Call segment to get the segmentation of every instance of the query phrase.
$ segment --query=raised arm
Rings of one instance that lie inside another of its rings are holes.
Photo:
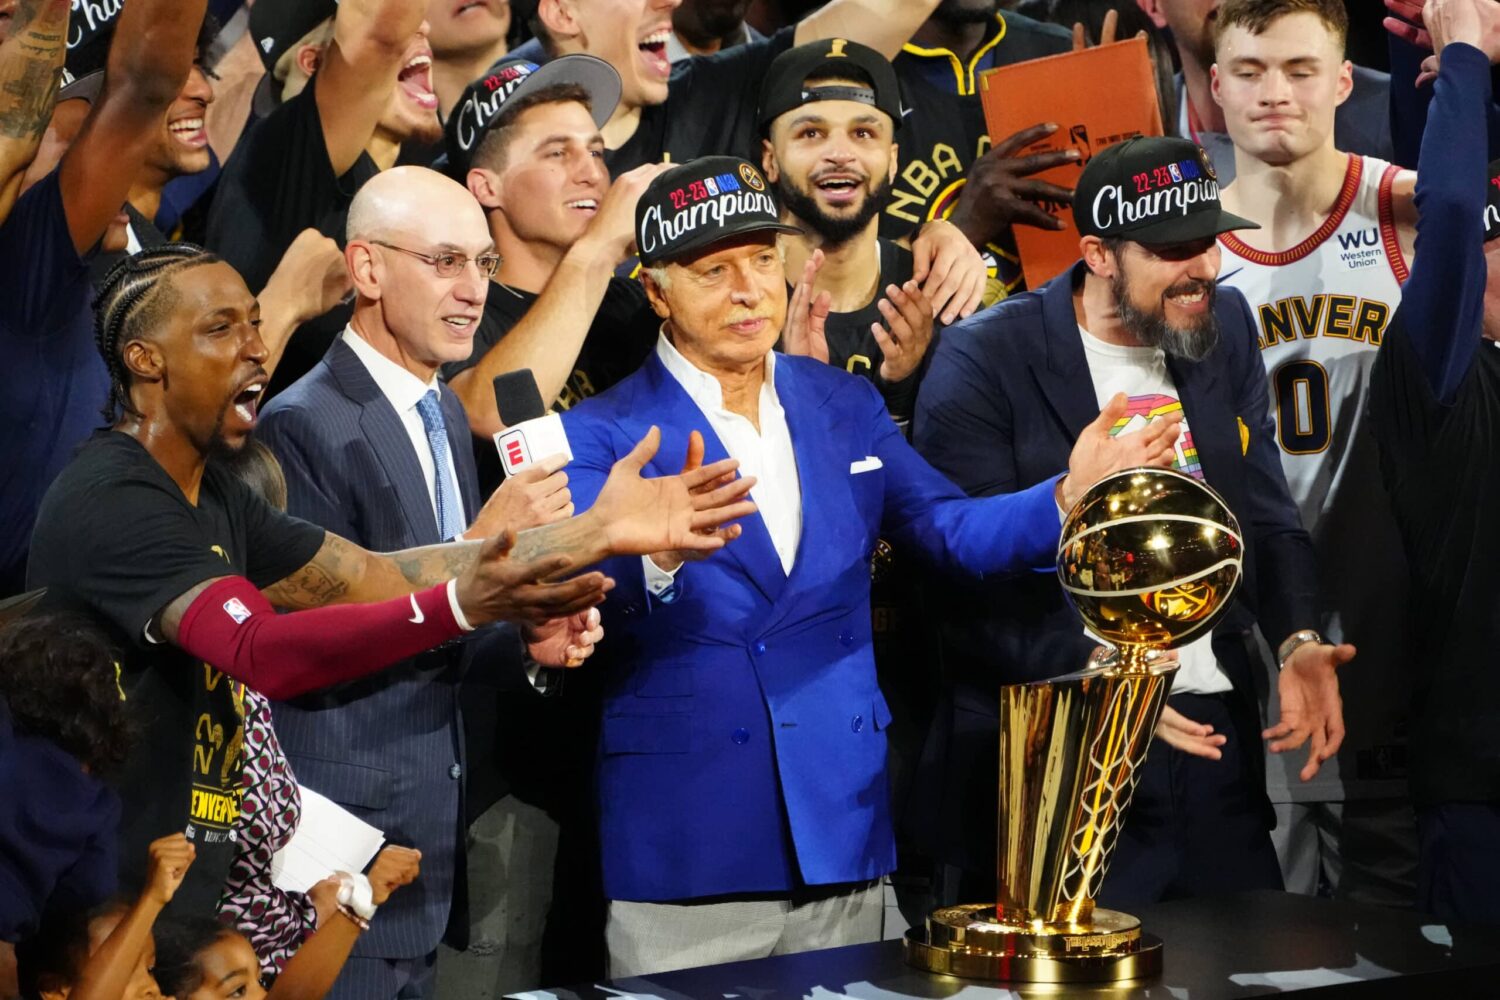
[[[345,0],[338,6],[333,37],[313,82],[326,147],[335,175],[341,175],[351,168],[370,141],[396,87],[404,56],[424,18],[426,0]]]
[[[645,164],[621,175],[611,186],[589,228],[566,253],[536,301],[518,323],[473,366],[454,376],[448,383],[463,403],[473,435],[488,439],[502,429],[492,389],[493,379],[498,375],[527,368],[533,371],[542,399],[549,405],[562,391],[605,294],[615,266],[628,255],[633,239],[635,208],[640,196],[654,177],[670,168],[669,164]],[[475,170],[469,177],[470,190],[482,198],[487,172]]]
[[[119,213],[147,155],[160,138],[166,112],[182,88],[192,67],[197,37],[205,15],[207,0],[131,0],[122,10],[109,51],[103,93],[59,166],[62,198],[75,249],[81,254],[93,248]]]
[[[1480,346],[1487,269],[1483,253],[1483,219],[1487,174],[1486,136],[1482,127],[1491,100],[1489,59],[1471,44],[1456,42],[1440,48],[1441,65],[1428,116],[1419,164],[1416,197],[1418,212],[1417,257],[1398,309],[1404,320],[1404,330],[1428,384],[1439,402],[1451,403]],[[1436,42],[1442,42],[1431,11],[1445,5],[1435,2],[1429,5],[1428,23]]]
[[[880,52],[888,58],[894,58],[918,28],[938,6],[938,0],[834,0],[806,17],[797,25],[794,38],[797,45],[821,39],[840,37],[859,42]]]
[[[36,154],[51,115],[65,55],[70,0],[20,0],[13,13],[8,36],[0,46],[0,222],[6,217],[19,194],[23,176]]]

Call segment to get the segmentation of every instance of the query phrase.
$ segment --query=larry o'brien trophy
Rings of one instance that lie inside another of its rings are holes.
[[[1241,577],[1243,542],[1238,523],[1218,494],[1194,478],[1168,470],[1138,469],[1112,474],[1089,489],[1065,518],[1057,571],[1066,592],[1091,632],[1118,647],[1118,662],[1042,682],[1003,686],[1000,695],[998,902],[940,908],[905,936],[907,961],[930,972],[1001,981],[1048,983],[1108,982],[1146,978],[1160,972],[1163,945],[1134,916],[1093,906],[1177,667],[1152,662],[1156,655],[1206,633],[1225,611]]]

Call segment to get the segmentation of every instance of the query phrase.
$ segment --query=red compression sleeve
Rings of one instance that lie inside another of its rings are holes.
[[[379,603],[332,606],[279,615],[253,584],[243,577],[228,577],[210,586],[189,606],[178,629],[178,646],[270,699],[282,700],[370,674],[462,634],[451,608],[445,585]]]

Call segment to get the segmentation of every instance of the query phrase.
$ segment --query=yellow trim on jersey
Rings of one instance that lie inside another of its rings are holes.
[[[957,92],[960,96],[970,96],[977,92],[974,76],[977,63],[1007,35],[1007,23],[1002,13],[996,13],[996,19],[999,25],[998,33],[978,49],[970,59],[966,67],[960,59],[952,50],[940,47],[932,48],[924,48],[909,42],[903,46],[903,51],[914,55],[926,57],[947,57],[954,73]]]

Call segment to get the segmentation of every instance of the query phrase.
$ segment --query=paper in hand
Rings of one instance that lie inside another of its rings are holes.
[[[364,870],[384,842],[383,832],[363,821],[324,796],[302,785],[300,791],[302,803],[300,823],[294,837],[272,858],[272,879],[276,887],[284,891],[305,893],[316,883],[338,871],[358,873]]]

